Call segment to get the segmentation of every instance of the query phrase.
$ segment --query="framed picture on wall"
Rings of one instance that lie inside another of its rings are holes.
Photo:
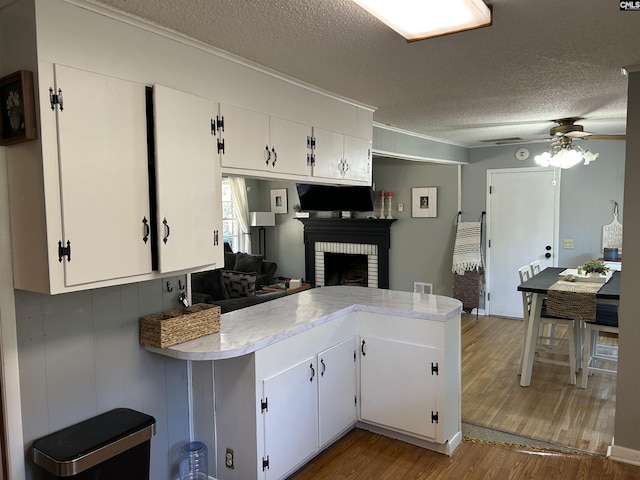
[[[437,187],[414,187],[412,190],[412,217],[423,217],[427,218],[432,217],[437,217]]]
[[[37,135],[33,83],[33,75],[31,71],[21,70],[10,75],[0,78],[0,145],[7,146],[35,139]]]
[[[287,188],[281,189],[270,189],[271,203],[271,212],[278,214],[288,214],[287,192]]]

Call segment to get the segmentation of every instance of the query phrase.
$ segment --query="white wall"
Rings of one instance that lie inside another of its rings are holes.
[[[636,299],[638,292],[637,266],[640,269],[640,215],[631,213],[640,210],[640,190],[637,185],[640,174],[640,114],[640,70],[630,74],[629,83],[627,125],[625,192],[625,204],[628,212],[624,226],[623,252],[624,264],[621,283],[621,295],[619,313],[620,340],[616,398],[615,445],[629,450],[611,452],[632,459],[640,463],[640,414],[638,408],[640,401],[640,376],[637,371],[640,360],[640,350],[638,346],[640,335],[640,316]]]

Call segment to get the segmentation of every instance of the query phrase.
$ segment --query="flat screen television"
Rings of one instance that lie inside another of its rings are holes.
[[[306,211],[344,211],[367,212],[374,210],[374,192],[372,188],[367,186],[334,186],[307,184],[296,183],[296,187],[300,203],[301,210]]]

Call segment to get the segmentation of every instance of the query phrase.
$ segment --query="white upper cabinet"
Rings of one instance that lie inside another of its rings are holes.
[[[217,121],[217,127],[220,137],[220,159],[222,167],[228,167],[238,169],[265,171],[269,169],[268,155],[269,151],[269,116],[258,112],[225,104],[220,104],[220,115]]]
[[[46,293],[57,293],[74,289],[89,288],[94,282],[131,277],[151,272],[152,266],[150,231],[151,219],[147,162],[147,150],[145,85],[64,66],[41,62],[40,81],[36,87],[40,100],[42,155],[37,152],[36,143],[22,145],[8,151],[15,287]]]
[[[274,172],[284,172],[296,175],[304,176],[308,176],[310,172],[310,151],[309,146],[311,131],[311,127],[303,124],[275,117],[270,117],[270,135],[272,154],[271,163],[271,167]]]
[[[160,87],[155,88],[154,119],[147,118],[147,87],[142,84],[66,66],[40,62],[37,90],[40,102],[41,134],[41,153],[36,142],[24,143],[7,150],[15,288],[51,294],[145,280],[170,272],[182,271],[222,263],[221,174],[211,125],[218,106],[207,100]],[[153,119],[155,144],[149,150],[148,121]]]
[[[309,167],[307,162],[308,146],[311,130],[309,126],[231,105],[220,104],[220,115],[217,120],[217,128],[220,138],[221,165],[225,171],[247,171],[251,174],[277,178],[283,174],[304,177],[309,175]]]
[[[223,264],[221,196],[221,176],[217,153],[217,145],[213,124],[218,107],[214,102],[189,94],[157,85],[153,89],[154,96],[155,160],[157,211],[157,228],[159,259],[159,270],[163,273],[215,264]]]
[[[313,177],[341,181],[349,181],[353,184],[361,184],[370,185],[372,176],[371,163],[371,145],[368,140],[350,136],[314,127],[313,132]]]

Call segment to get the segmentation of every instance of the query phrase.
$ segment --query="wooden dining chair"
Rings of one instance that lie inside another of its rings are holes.
[[[600,344],[601,333],[606,332],[611,334],[617,339],[619,335],[617,305],[601,304],[596,304],[596,318],[595,322],[585,322],[585,329],[584,350],[582,360],[582,367],[581,388],[586,388],[589,375],[595,372],[617,373],[617,341],[614,346],[613,344]]]
[[[534,361],[565,366],[569,366],[570,382],[572,386],[576,384],[577,347],[579,335],[578,328],[578,322],[571,319],[549,316],[543,304],[538,333]],[[528,329],[528,323],[531,319],[531,313],[532,293],[522,291],[524,329]],[[526,265],[518,269],[521,284],[532,277],[532,270],[530,265]],[[566,328],[566,336],[557,336],[555,327],[563,324]],[[523,347],[517,373],[521,375],[524,356],[524,349]],[[544,334],[546,326],[552,326],[553,336]],[[566,360],[556,358],[559,356],[567,356]]]
[[[530,268],[532,275],[537,275],[541,270],[541,265],[540,260],[535,260],[530,263]]]

